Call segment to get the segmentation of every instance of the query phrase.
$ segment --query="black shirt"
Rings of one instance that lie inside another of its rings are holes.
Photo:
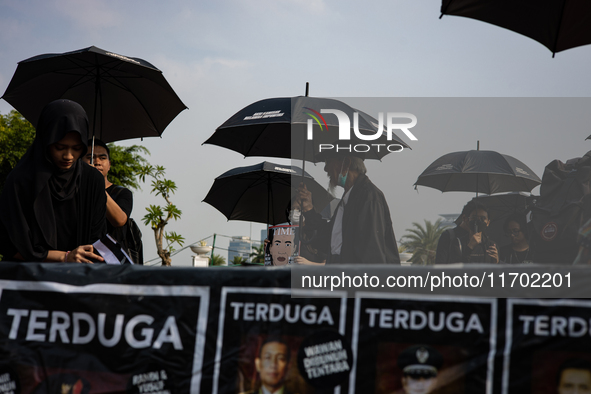
[[[129,219],[133,206],[133,195],[131,191],[125,187],[119,186],[113,184],[106,189],[107,192],[113,199]],[[125,237],[127,233],[127,224],[120,227],[114,227],[107,219],[107,233],[117,240],[120,244],[124,245]]]

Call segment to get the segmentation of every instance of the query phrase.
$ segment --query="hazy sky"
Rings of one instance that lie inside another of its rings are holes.
[[[553,60],[549,50],[533,40],[501,28],[465,18],[446,16],[439,19],[440,0],[347,1],[299,0],[186,1],[0,0],[0,94],[6,89],[19,61],[43,53],[59,53],[94,46],[127,56],[144,58],[160,69],[189,109],[181,113],[158,139],[128,140],[125,144],[144,144],[151,152],[150,163],[166,166],[168,176],[178,183],[178,191],[173,200],[183,212],[182,220],[166,227],[182,234],[189,244],[212,235],[249,235],[250,223],[228,221],[217,210],[202,202],[215,177],[234,167],[259,163],[266,158],[243,158],[240,154],[215,146],[201,145],[226,119],[245,106],[260,99],[304,95],[306,81],[310,83],[310,96],[327,97],[587,97],[591,91],[591,47],[581,47],[558,53]],[[585,139],[591,132],[586,109],[591,100],[525,101],[442,100],[396,101],[396,112],[420,111],[413,150],[386,156],[381,164],[369,163],[369,175],[387,194],[397,239],[402,237],[413,221],[436,220],[439,213],[456,213],[472,195],[468,193],[443,193],[423,187],[414,192],[412,185],[419,173],[438,157],[448,152],[475,149],[477,139],[483,148],[516,156],[542,177],[544,165],[556,158],[563,160],[583,155],[591,146]],[[150,194],[148,185],[135,193],[133,217],[139,222],[147,205],[162,203]],[[146,259],[156,257],[152,231],[143,227]],[[188,249],[173,257],[173,265],[189,265],[192,254]],[[313,169],[321,183],[327,182],[320,165]],[[0,113],[6,114],[13,107],[0,100]],[[262,224],[253,224],[253,238],[258,238]],[[287,160],[268,159],[289,164]]]

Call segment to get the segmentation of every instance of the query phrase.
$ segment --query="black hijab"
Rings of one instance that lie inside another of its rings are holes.
[[[0,219],[5,227],[13,244],[26,261],[45,260],[48,250],[57,249],[57,240],[56,221],[52,200],[67,201],[74,198],[79,188],[83,167],[81,159],[86,151],[86,142],[88,138],[88,120],[85,110],[78,104],[69,100],[61,99],[52,102],[45,106],[38,121],[35,140],[31,146],[8,177],[0,199],[1,206]],[[78,133],[84,148],[83,153],[68,170],[62,170],[53,163],[49,154],[49,146],[59,141],[70,132]]]

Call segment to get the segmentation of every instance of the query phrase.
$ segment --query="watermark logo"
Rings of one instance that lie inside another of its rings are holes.
[[[323,125],[327,128],[325,129],[328,130],[328,127],[324,118],[320,113],[308,107],[304,107],[304,109],[311,111],[313,113],[307,112],[306,113],[306,114],[312,117],[316,122],[319,126],[321,130],[324,130]],[[311,123],[312,119],[308,119],[308,140],[312,139],[311,136]],[[319,119],[320,118],[321,119],[323,123],[321,123]]]
[[[410,113],[396,112],[388,112],[385,117],[385,123],[383,111],[378,114],[378,124],[370,122],[375,129],[375,133],[371,134],[364,134],[359,131],[359,112],[353,112],[353,132],[356,139],[364,141],[374,141],[386,135],[387,141],[393,141],[394,130],[400,130],[412,141],[419,140],[408,130],[417,125],[417,120],[416,116]],[[337,117],[339,130],[338,141],[350,141],[352,137],[351,132],[351,122],[349,117],[344,111],[333,109],[321,109],[319,112],[307,107],[305,109],[312,112],[304,112],[312,118],[307,120],[307,140],[314,140],[313,120],[320,126],[322,132],[325,126],[328,131],[328,125],[322,114],[332,114]],[[388,152],[399,152],[403,150],[404,146],[398,143],[391,144],[376,143],[372,144],[352,144],[343,146],[339,144],[319,144],[319,152],[331,150],[365,153],[373,149],[378,152],[382,149],[388,150]],[[406,119],[411,122],[401,123],[395,122],[396,119]]]

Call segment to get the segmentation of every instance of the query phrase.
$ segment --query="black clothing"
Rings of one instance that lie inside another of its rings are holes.
[[[63,170],[53,164],[49,151],[49,146],[59,141],[71,132],[79,133],[85,153],[88,136],[88,122],[85,111],[80,105],[69,100],[59,99],[47,105],[39,118],[36,136],[33,143],[8,177],[0,198],[0,252],[6,260],[11,258],[19,251],[25,261],[44,261],[49,250],[71,250],[81,245],[92,243],[104,235],[106,228],[104,224],[106,207],[106,197],[104,193],[104,180],[98,172],[78,159],[68,170]]]
[[[338,264],[400,264],[400,260],[389,209],[384,195],[369,179],[366,175],[360,175],[353,187],[347,203],[344,207],[342,226],[342,247]],[[320,215],[314,209],[304,213],[306,221],[304,231],[317,230],[317,236],[321,238],[322,252],[328,256],[327,264],[334,263],[338,259],[331,255],[331,243],[332,229],[338,208],[329,222],[324,221]]]
[[[482,242],[471,249],[468,246],[470,233],[466,230],[458,226],[452,229],[447,230],[441,235],[438,244],[436,254],[436,264],[465,263],[496,263],[486,252],[487,248],[495,244],[494,242],[483,233],[482,236]]]
[[[131,191],[124,187],[113,184],[107,188],[106,191],[126,215],[129,221],[133,206],[133,195]],[[125,241],[128,227],[127,223],[120,227],[115,227],[106,219],[107,229],[107,233],[109,234],[122,245],[126,245]]]
[[[512,245],[510,244],[500,248],[499,257],[499,262],[505,264],[519,264],[524,263],[531,259],[530,252],[529,254],[529,249],[520,252],[513,250]]]

